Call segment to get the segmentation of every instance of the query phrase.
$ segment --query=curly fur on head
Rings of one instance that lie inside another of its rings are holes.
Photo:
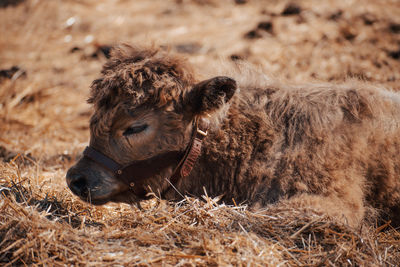
[[[159,48],[141,49],[142,48],[127,45],[123,45],[113,49],[111,53],[111,58],[104,66],[102,72],[102,77],[94,81],[91,86],[91,93],[88,102],[94,104],[96,109],[103,107],[110,108],[120,103],[122,98],[126,102],[133,108],[143,105],[148,105],[160,107],[177,100],[189,87],[195,83],[193,71],[189,64],[181,57],[174,56]]]

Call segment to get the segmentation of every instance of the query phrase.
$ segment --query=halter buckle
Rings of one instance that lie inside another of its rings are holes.
[[[204,136],[207,136],[208,135],[208,131],[203,131],[198,128],[196,129],[197,133],[198,133]]]

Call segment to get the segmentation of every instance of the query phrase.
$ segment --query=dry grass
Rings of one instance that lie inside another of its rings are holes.
[[[400,2],[393,0],[376,0],[326,1],[308,0],[296,1],[300,8],[301,13],[282,17],[287,1],[249,1],[240,5],[228,0],[139,1],[109,0],[104,1],[84,0],[43,1],[28,0],[18,5],[0,9],[0,69],[8,69],[15,65],[22,69],[0,80],[0,265],[7,265],[189,265],[272,265],[327,265],[396,266],[400,260],[400,233],[388,225],[378,226],[365,225],[357,229],[350,229],[323,216],[303,211],[272,207],[259,213],[249,212],[245,206],[229,207],[207,197],[203,200],[188,198],[177,204],[155,199],[144,203],[142,210],[122,204],[111,204],[100,207],[94,207],[80,201],[70,193],[65,183],[65,173],[87,143],[90,108],[85,102],[91,81],[96,77],[105,59],[98,47],[122,42],[137,43],[157,43],[186,54],[188,58],[201,72],[208,73],[222,60],[241,59],[251,62],[266,72],[293,82],[319,80],[336,82],[355,77],[383,85],[394,90],[400,90]]]

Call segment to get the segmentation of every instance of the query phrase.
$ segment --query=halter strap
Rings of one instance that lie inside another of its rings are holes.
[[[118,173],[122,168],[122,166],[110,158],[101,153],[89,146],[87,146],[83,152],[84,156],[86,156],[90,158],[99,164],[105,167],[114,173]]]
[[[196,117],[193,123],[193,130],[190,142],[184,153],[180,151],[169,151],[145,160],[135,161],[126,166],[122,166],[115,161],[100,152],[89,146],[85,148],[83,154],[97,163],[102,166],[113,172],[114,176],[127,184],[136,195],[144,198],[146,194],[144,181],[149,178],[160,173],[165,169],[175,164],[177,164],[175,169],[169,180],[172,184],[176,184],[180,179],[188,176],[192,170],[197,160],[201,153],[202,141],[207,135],[209,124],[209,119],[201,117],[201,118]]]
[[[209,121],[209,116],[207,113],[207,118],[200,117],[195,119],[194,124],[194,128],[192,134],[191,140],[187,148],[184,156],[179,163],[170,179],[171,184],[176,184],[180,178],[183,178],[188,176],[192,170],[197,160],[201,153],[202,143],[204,138],[208,135]]]

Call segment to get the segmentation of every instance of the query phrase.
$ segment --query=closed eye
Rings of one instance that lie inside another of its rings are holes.
[[[127,136],[139,133],[147,129],[148,127],[148,125],[146,124],[143,125],[135,126],[128,127],[123,133],[124,136]]]

